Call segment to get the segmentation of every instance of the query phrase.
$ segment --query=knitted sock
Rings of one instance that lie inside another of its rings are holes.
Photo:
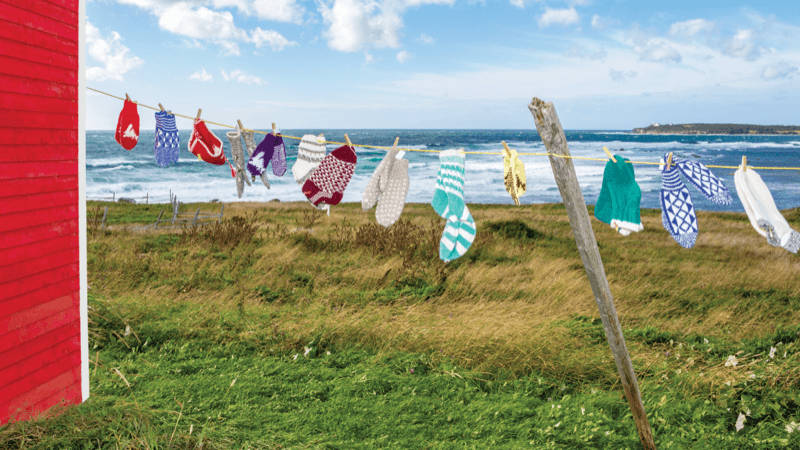
[[[336,149],[326,156],[303,185],[303,192],[311,203],[319,209],[323,209],[324,205],[337,205],[343,197],[343,193],[355,170],[357,159],[356,153],[352,147],[345,145]]]
[[[463,194],[464,176],[464,154],[456,150],[448,150],[440,153],[440,169],[437,176],[436,188],[432,202],[432,206],[437,213],[444,218],[450,220],[464,220],[469,213],[464,202]]]
[[[253,131],[248,131],[242,130],[241,132],[245,145],[245,147],[248,153],[248,157],[252,156],[257,146],[255,140]]]
[[[275,138],[274,147],[274,151],[272,159],[272,164],[274,176],[275,175],[279,177],[283,176],[287,168],[285,147],[283,139],[280,134],[276,134]]]
[[[231,144],[232,155],[236,165],[236,171],[237,183],[239,182],[237,178],[241,178],[248,186],[252,186],[245,169],[246,165],[246,158],[241,145],[235,147]],[[236,130],[239,131],[245,143],[245,148],[248,148],[248,153],[253,153],[250,146],[252,143],[252,149],[255,149],[255,143],[253,139],[253,133],[242,131],[237,127]],[[233,137],[228,136],[229,142]],[[269,185],[267,181],[267,189]]]
[[[526,191],[526,177],[524,165],[519,158],[516,150],[510,149],[510,153],[504,151],[504,183],[506,188],[516,205],[520,205],[519,197],[523,195]]]
[[[239,162],[244,160],[240,129],[236,127],[235,131],[227,132],[226,135],[230,143],[232,156],[237,166],[237,170],[239,167]],[[236,173],[236,184],[238,197],[241,198],[243,193],[245,179],[244,172],[239,169]]]
[[[382,192],[386,190],[392,166],[397,154],[397,150],[394,146],[384,157],[378,165],[372,176],[368,182],[362,197],[362,210],[367,211],[373,207],[378,202],[378,198],[381,196]]]
[[[667,159],[665,155],[661,160],[662,166],[662,186],[660,194],[660,201],[662,208],[662,223],[665,228],[678,243],[685,248],[691,248],[695,243],[698,232],[696,216],[692,201],[688,190],[678,175],[678,171],[673,165],[667,170],[665,163]]]
[[[611,179],[608,187],[612,202],[610,226],[616,229],[622,234],[626,236],[632,232],[638,232],[643,230],[640,214],[641,190],[635,180],[633,165],[628,163],[626,158],[616,156],[617,163],[610,161],[606,165],[611,164]]]
[[[751,222],[758,232],[767,238],[768,242],[774,246],[780,246],[793,253],[797,253],[800,248],[800,234],[793,230],[778,209],[768,188],[756,171],[749,169],[745,170],[739,169],[734,175],[737,192],[745,205],[745,209]]]
[[[195,119],[192,133],[189,140],[188,147],[189,151],[205,162],[217,165],[224,165],[228,162],[223,150],[223,145],[221,140],[209,130],[203,121],[199,119]]]
[[[456,259],[464,255],[472,245],[476,235],[476,225],[472,216],[468,213],[467,219],[458,221],[458,236],[456,240],[454,248],[448,256],[445,262]]]
[[[118,122],[115,134],[115,141],[127,150],[132,150],[138,142],[140,126],[140,122],[136,103],[126,99],[124,103],[123,108],[119,115]]]
[[[165,167],[179,160],[179,136],[175,121],[175,116],[165,111],[159,111],[155,113],[156,126],[155,141],[155,157],[157,162],[160,166]]]
[[[299,145],[297,159],[292,168],[293,175],[297,183],[302,187],[325,157],[326,148],[324,136],[304,135]]]
[[[701,193],[705,197],[711,201],[723,205],[728,205],[732,203],[732,198],[729,190],[716,175],[713,174],[706,166],[701,163],[672,157],[673,161],[681,172]]]
[[[387,228],[394,224],[401,216],[410,185],[408,170],[409,161],[405,159],[395,161],[391,168],[391,172],[385,178],[387,179],[386,188],[381,194],[376,211],[376,219],[379,224]]]

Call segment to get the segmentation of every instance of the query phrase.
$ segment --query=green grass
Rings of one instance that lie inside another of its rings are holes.
[[[219,225],[154,233],[133,231],[125,227],[148,222],[154,205],[111,205],[117,223],[88,239],[90,299],[91,400],[37,420],[0,426],[0,448],[124,448],[137,449],[342,448],[641,448],[562,204],[510,207],[476,204],[477,239],[465,256],[445,266],[438,259],[437,241],[443,224],[428,205],[406,205],[402,222],[385,231],[356,205],[338,205],[329,218],[301,204],[226,205],[226,219]],[[592,222],[658,448],[799,448],[800,432],[787,433],[786,425],[800,420],[800,320],[797,257],[763,242],[741,213],[699,213],[702,232],[694,249],[681,249],[660,227],[659,211],[642,210],[646,231],[624,239],[602,223]],[[800,227],[800,209],[784,212],[792,227]],[[749,412],[743,430],[733,428],[739,414]],[[725,365],[734,356],[738,365]]]

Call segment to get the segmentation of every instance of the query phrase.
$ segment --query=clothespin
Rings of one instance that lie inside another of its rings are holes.
[[[159,108],[161,108],[161,112],[164,112],[164,104],[163,106],[160,102],[158,105]]]
[[[668,157],[666,165],[666,169],[668,172],[671,166],[673,154],[671,151],[668,155]]]
[[[272,134],[275,135],[276,135],[276,126],[274,122],[272,124]]]
[[[131,100],[128,94],[126,92],[125,96],[126,94],[126,99],[127,101],[131,101]]]
[[[237,119],[237,121],[239,128],[240,131],[245,129],[244,128],[243,125],[241,121]]]
[[[201,116],[202,109],[198,109],[198,111],[196,119],[199,120]]]
[[[400,151],[396,154],[395,158],[398,160],[402,160],[406,152],[404,151]],[[395,150],[399,142],[399,137],[396,137],[396,138],[392,147]]]
[[[352,142],[350,140],[349,136],[346,134],[344,134],[344,137],[348,146],[352,148],[353,146]]]
[[[746,156],[743,156],[742,159],[742,167],[743,171],[746,171],[746,167],[747,161]]]
[[[509,147],[508,147],[506,142],[505,141],[501,141],[501,143],[503,146],[505,152],[509,157],[511,156],[511,152]]]
[[[616,163],[617,162],[615,158],[610,152],[606,146],[604,146],[603,149],[604,151],[608,156],[610,158],[612,162]]]

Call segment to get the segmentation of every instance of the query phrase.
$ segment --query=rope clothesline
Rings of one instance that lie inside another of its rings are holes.
[[[521,156],[549,156],[561,158],[585,160],[598,161],[604,162],[609,160],[609,158],[598,158],[556,154],[545,152],[517,152]],[[760,167],[747,165],[748,169],[769,170],[800,170],[800,167]],[[398,150],[410,152],[438,153],[442,150],[415,149],[407,148],[398,148]],[[360,144],[352,144],[353,147],[357,147],[386,150],[391,150],[391,147]],[[462,151],[466,154],[485,155],[494,155],[503,156],[502,152]],[[661,165],[661,162],[637,161],[628,160],[627,163],[633,164],[654,165]],[[124,98],[89,87],[86,88],[98,93],[124,101]],[[234,129],[237,127],[202,119],[205,123],[227,128]],[[709,168],[738,169],[740,166],[706,165]],[[188,119],[193,121],[197,118],[175,113],[166,110],[168,114]],[[161,109],[147,105],[131,100],[134,104],[157,111],[161,111]],[[266,135],[270,133],[246,128],[242,131],[250,131],[257,134]],[[348,143],[325,140],[325,144],[344,145]],[[300,137],[292,136],[281,134],[281,137],[299,140],[303,139]]]

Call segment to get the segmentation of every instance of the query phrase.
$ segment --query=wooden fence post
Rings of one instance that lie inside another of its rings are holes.
[[[565,135],[552,102],[546,103],[534,97],[528,106],[535,120],[537,130],[548,153],[552,169],[565,206],[580,255],[593,292],[608,342],[612,351],[626,397],[633,415],[641,443],[646,450],[656,450],[651,429],[644,408],[636,377],[625,342],[593,231],[583,195],[580,189],[572,159],[553,156],[558,155],[569,156],[570,154]]]
[[[164,211],[162,209],[161,211],[158,218],[156,223],[155,224],[153,228],[156,229],[159,223]]]
[[[108,207],[105,207],[104,213],[101,224],[101,228],[105,228],[106,223],[106,219],[107,215]]]
[[[198,210],[192,223],[192,226],[194,226],[198,216],[199,216],[200,210],[200,208],[198,208]]]
[[[220,214],[218,219],[218,223],[221,223],[221,219],[224,211],[224,203],[221,208]]]

